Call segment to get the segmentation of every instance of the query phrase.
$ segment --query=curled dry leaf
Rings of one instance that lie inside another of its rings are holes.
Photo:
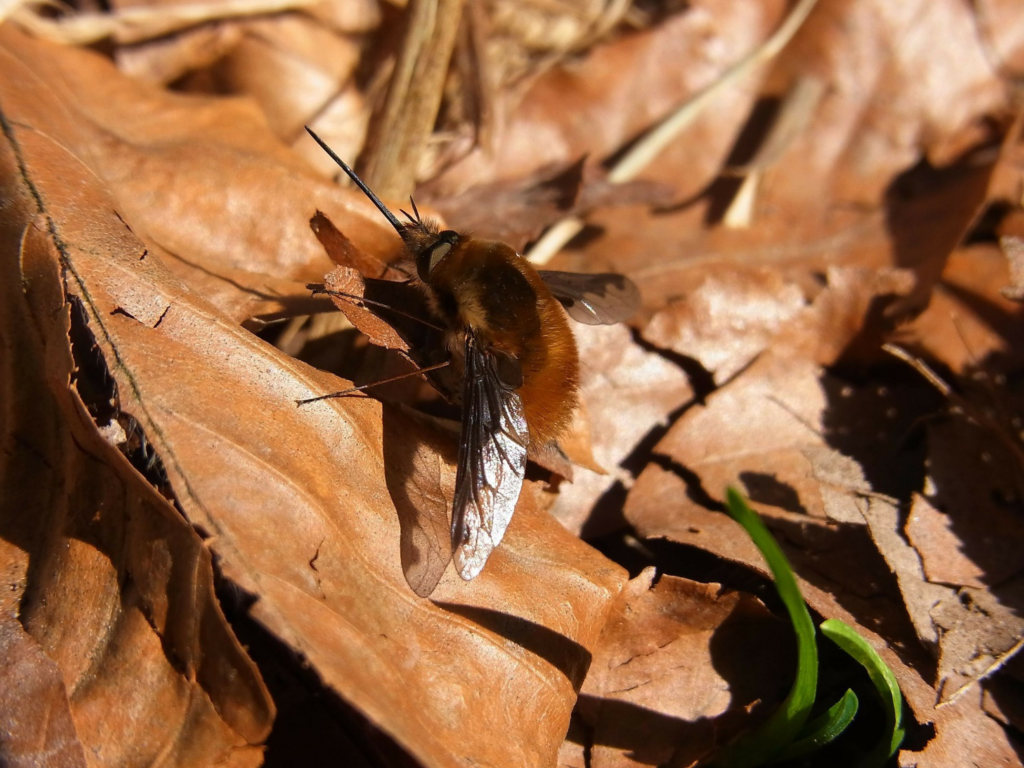
[[[239,25],[216,23],[185,30],[176,35],[163,37],[143,45],[121,47],[115,53],[119,70],[138,79],[154,83],[166,84],[175,81],[190,71],[211,65],[233,48],[241,38],[243,30]]]
[[[341,232],[323,212],[318,210],[310,220],[310,227],[325,250],[328,256],[336,265],[352,269],[362,277],[375,278],[399,279],[401,273],[386,263],[372,256],[356,246],[345,234]]]
[[[58,666],[52,661],[12,615],[4,611],[0,616],[0,711],[7,713],[0,722],[3,737],[0,741],[0,762],[11,767],[28,766],[46,761],[71,768],[83,768],[87,765],[84,750],[76,732],[66,689]]]
[[[1013,481],[1021,471],[994,436],[962,418],[951,418],[929,426],[929,497],[916,496],[905,526],[908,545],[901,537],[895,515],[871,535],[886,537],[892,544],[887,548],[879,547],[900,578],[900,586],[921,640],[936,646],[938,665],[936,685],[943,703],[964,695],[971,685],[995,672],[1018,652],[1024,640],[1024,623],[1020,618],[1022,607],[1021,557],[1018,543],[1023,535],[1016,500],[1020,494]]]
[[[398,248],[392,233],[381,222],[378,211],[356,191],[344,191],[320,178],[267,130],[264,118],[249,101],[187,98],[124,78],[107,61],[87,51],[29,42],[8,25],[5,29],[5,70],[12,73],[8,97],[23,100],[49,93],[74,117],[73,146],[93,159],[90,169],[119,200],[122,219],[178,277],[235,319],[308,311],[307,282],[320,281],[331,266],[307,221],[319,209],[336,222],[344,221],[346,234],[359,248],[380,254]]]
[[[612,184],[606,181],[604,174],[582,157],[577,160],[539,169],[527,177],[476,185],[471,189],[452,197],[431,198],[432,186],[428,184],[421,190],[452,225],[477,237],[504,241],[522,253],[526,245],[536,240],[546,228],[568,215],[579,215],[596,207],[644,204],[655,206],[670,204],[675,193],[668,185],[643,182]]]
[[[378,307],[368,307],[358,302],[362,296],[372,301],[378,301],[388,306],[403,306],[402,304],[388,303],[387,299],[394,298],[394,290],[405,286],[391,284],[389,281],[374,281],[373,285],[378,291],[367,291],[367,285],[360,273],[350,267],[337,267],[325,276],[324,290],[338,293],[331,297],[338,309],[344,313],[356,328],[366,335],[369,341],[377,346],[406,353],[410,351],[410,345],[391,324],[382,319],[378,312],[388,314],[388,309],[375,311]],[[388,290],[393,293],[384,295]]]
[[[260,676],[225,622],[215,597],[211,556],[196,533],[139,470],[160,474],[141,446],[129,447],[138,423],[116,411],[119,391],[93,345],[86,299],[66,296],[61,288],[57,244],[63,248],[83,230],[71,222],[58,241],[53,237],[53,218],[39,212],[27,188],[16,184],[29,157],[8,133],[3,148],[5,197],[12,202],[4,229],[7,296],[3,321],[8,407],[15,416],[5,423],[5,438],[32,447],[5,459],[3,537],[6,542],[4,571],[15,577],[20,622],[59,669],[68,689],[77,737],[90,752],[101,749],[115,761],[164,757],[178,765],[208,754],[234,765],[257,765],[262,757],[259,745],[269,731],[274,709]],[[160,310],[137,303],[133,323],[158,322]],[[123,245],[123,227],[115,218],[108,245]],[[80,203],[102,205],[104,199],[89,188]],[[136,261],[140,246],[127,252]]]
[[[275,134],[288,143],[303,133],[302,127],[319,114],[338,92],[338,84],[346,82],[352,74],[359,60],[359,48],[356,41],[338,34],[315,19],[296,13],[286,13],[241,23],[241,36],[232,48],[201,76],[215,85],[211,90],[249,96],[259,104]]]
[[[906,347],[924,358],[940,362],[956,373],[965,374],[984,366],[993,371],[1012,370],[1024,360],[1024,343],[1017,332],[1024,314],[1024,308],[1002,293],[1009,279],[1006,258],[993,244],[980,244],[958,249],[951,256],[942,277],[936,285],[926,310],[910,322],[900,327],[892,337],[895,342]]]

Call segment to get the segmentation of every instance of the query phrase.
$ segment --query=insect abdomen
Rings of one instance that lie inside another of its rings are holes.
[[[569,426],[578,401],[579,365],[575,341],[561,307],[542,284],[538,304],[542,325],[536,337],[531,339],[521,360],[523,371],[523,385],[519,390],[532,442],[543,444],[560,436]]]

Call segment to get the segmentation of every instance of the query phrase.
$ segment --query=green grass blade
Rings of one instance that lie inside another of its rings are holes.
[[[861,768],[873,768],[882,766],[896,751],[902,742],[904,735],[902,720],[903,698],[893,673],[875,651],[852,627],[837,619],[829,619],[821,624],[822,633],[836,644],[865,668],[880,696],[886,712],[887,731],[877,745],[860,764]]]
[[[855,693],[848,689],[841,699],[826,712],[806,724],[799,739],[788,746],[778,757],[778,761],[797,758],[816,750],[830,743],[845,731],[858,711],[859,701]]]
[[[755,731],[745,736],[724,751],[719,763],[730,768],[746,768],[766,763],[774,759],[798,736],[806,722],[815,698],[817,682],[818,659],[814,625],[788,562],[775,540],[759,517],[749,507],[739,492],[731,487],[726,490],[728,512],[733,518],[743,526],[764,557],[772,573],[777,591],[787,610],[796,633],[798,654],[796,679],[790,692],[780,707]]]

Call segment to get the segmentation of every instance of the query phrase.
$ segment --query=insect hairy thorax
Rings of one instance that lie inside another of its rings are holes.
[[[448,348],[457,354],[462,348],[467,334],[474,334],[478,348],[489,356],[501,382],[518,391],[522,399],[531,441],[543,444],[558,437],[567,427],[577,404],[578,358],[575,343],[562,308],[533,267],[507,244],[473,238],[447,229],[427,238],[432,223],[413,220],[407,227],[422,227],[421,231],[405,239],[420,246],[421,250],[414,255],[420,278],[433,310],[448,328]]]

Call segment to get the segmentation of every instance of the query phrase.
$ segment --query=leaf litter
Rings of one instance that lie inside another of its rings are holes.
[[[691,765],[766,717],[785,694],[792,670],[792,636],[762,585],[765,564],[719,503],[726,483],[740,483],[787,553],[813,613],[855,626],[894,670],[912,715],[899,765],[1020,765],[1021,673],[1019,341],[1020,113],[1010,85],[1024,58],[1020,20],[997,3],[944,2],[819,4],[780,53],[716,93],[631,185],[606,184],[617,156],[767,40],[793,9],[703,2],[670,11],[645,2],[563,16],[467,3],[447,73],[422,84],[442,106],[436,120],[388,128],[416,159],[387,168],[450,224],[527,247],[565,215],[585,225],[551,268],[629,273],[643,290],[644,308],[629,327],[579,328],[583,408],[563,451],[577,466],[538,456],[506,539],[478,580],[464,584],[447,565],[457,411],[415,380],[296,408],[296,402],[409,369],[421,346],[401,338],[401,322],[337,301],[350,323],[324,322],[333,306],[305,285],[386,291],[402,278],[399,243],[368,201],[328,180],[335,173],[300,129],[309,123],[346,158],[388,164],[365,137],[388,119],[383,95],[401,38],[396,9],[369,3],[208,5],[197,15],[166,2],[113,13],[53,20],[24,5],[0,27],[3,146],[3,427],[1,687],[5,761],[35,763],[44,752],[75,762],[286,763],[303,719],[326,724],[305,742],[343,743],[366,764]],[[107,54],[30,36],[80,35],[90,22]],[[919,360],[937,370],[946,395],[912,369]],[[283,319],[291,329],[290,356],[273,346]],[[332,346],[330,371],[304,364]],[[912,366],[883,352],[883,341],[900,344]],[[392,351],[374,353],[351,326]]]

